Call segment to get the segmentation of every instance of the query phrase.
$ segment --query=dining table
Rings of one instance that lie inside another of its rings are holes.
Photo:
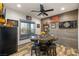
[[[41,51],[42,49],[46,52],[45,50],[49,48],[52,44],[53,43],[53,46],[57,46],[56,45],[55,43],[52,42],[56,41],[57,41],[57,37],[49,35],[43,37],[39,37],[31,38],[31,40],[33,43],[33,45],[41,47],[40,48]],[[56,54],[56,48],[54,50],[55,52],[55,56]],[[50,53],[51,53],[51,52],[50,51]]]
[[[57,39],[57,37],[56,36],[48,35],[44,35],[46,36],[38,35],[40,36],[36,36],[33,38],[30,39],[39,40],[51,40],[56,41]]]

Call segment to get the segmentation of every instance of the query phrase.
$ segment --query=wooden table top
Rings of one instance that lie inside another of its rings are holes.
[[[56,37],[52,36],[47,36],[45,37],[44,37],[40,38],[42,37],[37,38],[33,38],[30,40],[51,40],[56,41],[58,39]]]

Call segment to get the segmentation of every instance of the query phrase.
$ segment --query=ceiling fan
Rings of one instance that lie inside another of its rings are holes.
[[[49,15],[45,12],[53,11],[55,9],[51,9],[45,10],[43,5],[41,3],[40,5],[40,10],[39,11],[35,10],[30,11],[33,12],[41,12],[37,15],[40,16],[38,15],[43,15],[44,17],[44,15],[48,16]]]

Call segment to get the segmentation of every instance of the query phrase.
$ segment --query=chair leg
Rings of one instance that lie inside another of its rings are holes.
[[[39,49],[35,49],[35,53],[37,57],[38,56],[40,55],[40,50]]]
[[[49,52],[50,54],[50,50],[48,50],[47,53],[48,56],[50,56]]]
[[[33,55],[32,52],[32,48],[31,51],[31,57]]]
[[[56,47],[54,47],[53,50],[53,56],[56,56],[57,55],[56,51]]]
[[[50,54],[52,57],[52,48],[50,48]]]
[[[35,54],[37,57],[37,52],[35,48]]]

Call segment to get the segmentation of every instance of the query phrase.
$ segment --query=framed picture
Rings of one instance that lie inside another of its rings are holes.
[[[14,27],[18,27],[18,21],[16,20],[7,19],[7,23],[12,24]]]
[[[37,28],[40,28],[40,24],[37,24]]]
[[[52,24],[51,25],[51,29],[52,29],[56,28],[56,24],[54,23]]]
[[[28,20],[32,20],[32,17],[30,16],[26,16],[27,21]]]
[[[59,28],[64,28],[62,29],[66,28],[64,29],[73,28],[77,28],[77,20],[75,21],[70,21],[60,22],[59,24]]]

